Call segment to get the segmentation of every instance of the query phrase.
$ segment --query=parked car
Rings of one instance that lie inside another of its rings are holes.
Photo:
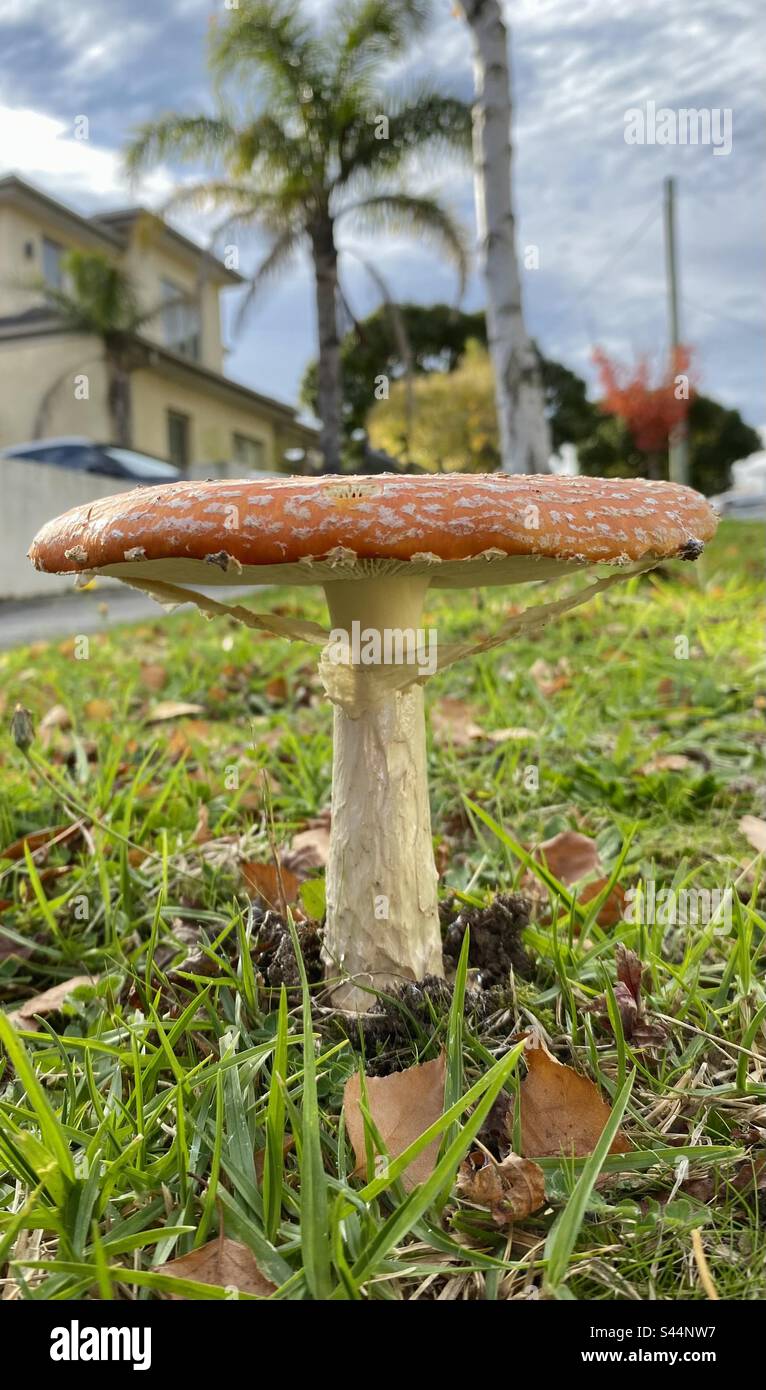
[[[710,499],[722,517],[732,518],[744,520],[766,520],[766,491],[748,491],[733,489]]]
[[[127,480],[150,485],[177,481],[183,474],[172,464],[144,453],[107,444],[97,443],[87,438],[70,437],[45,439],[13,446],[0,451],[0,459],[16,458],[63,468]]]

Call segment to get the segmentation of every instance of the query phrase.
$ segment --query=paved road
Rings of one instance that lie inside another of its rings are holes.
[[[93,633],[120,623],[127,623],[163,615],[161,607],[151,599],[123,586],[113,587],[100,586],[94,590],[75,591],[33,599],[0,601],[0,650],[41,640]],[[238,594],[251,593],[252,589],[235,587],[226,589],[224,596],[219,588],[213,595],[231,603]]]

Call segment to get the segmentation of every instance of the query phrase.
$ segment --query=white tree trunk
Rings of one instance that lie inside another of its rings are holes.
[[[507,34],[499,0],[460,0],[473,36],[475,88],[473,119],[476,205],[480,256],[486,285],[488,342],[494,370],[502,465],[507,473],[549,472],[550,443],[539,362],[524,325],[512,203],[511,152],[511,84]]]

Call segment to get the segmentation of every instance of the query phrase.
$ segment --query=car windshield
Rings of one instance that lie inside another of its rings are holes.
[[[155,478],[162,475],[170,481],[179,477],[179,471],[175,466],[160,460],[127,449],[108,447],[103,451],[107,456],[129,469],[133,476],[143,476]]]

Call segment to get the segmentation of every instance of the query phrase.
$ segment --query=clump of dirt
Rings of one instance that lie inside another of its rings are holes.
[[[300,975],[291,937],[287,926],[274,911],[264,913],[259,929],[254,953],[269,986],[278,989],[283,984],[288,988],[300,987]],[[321,930],[318,923],[311,921],[296,923],[296,930],[309,984],[319,984],[323,978],[323,966],[321,958]]]
[[[419,1060],[428,1060],[432,1053],[431,1045],[437,1038],[444,1042],[454,986],[439,977],[426,976],[423,980],[404,983],[378,1000],[370,1010],[353,1018],[338,1014],[333,1021],[335,1029],[348,1039],[353,1049],[364,1054],[366,1074],[373,1076],[383,1076],[412,1066],[414,1042],[429,1049]],[[506,988],[469,988],[465,992],[464,1018],[471,1032],[480,1033],[487,1021],[514,1005]]]
[[[533,963],[521,940],[523,929],[529,924],[531,909],[530,901],[521,893],[498,894],[487,908],[466,908],[447,926],[443,949],[445,966],[455,968],[458,961],[466,929],[470,928],[469,967],[478,971],[480,986],[485,990],[506,985],[511,970],[526,979],[532,975]]]

